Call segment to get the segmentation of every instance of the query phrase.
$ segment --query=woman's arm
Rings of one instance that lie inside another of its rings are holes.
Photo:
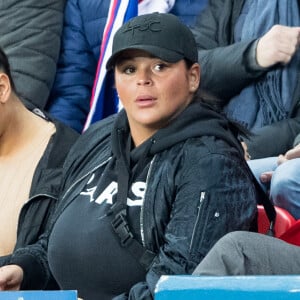
[[[181,161],[182,169],[176,174],[175,183],[177,188],[175,197],[169,217],[169,221],[164,232],[160,233],[164,242],[160,246],[157,254],[146,276],[146,281],[137,283],[127,294],[120,295],[115,299],[153,299],[155,286],[161,275],[176,274],[191,274],[196,267],[216,241],[228,232],[236,230],[249,230],[256,211],[255,191],[248,172],[244,166],[244,160],[240,158],[231,158],[230,155],[237,155],[232,152],[217,154],[208,152],[205,156],[196,154],[195,148],[191,151],[186,148],[186,157]]]

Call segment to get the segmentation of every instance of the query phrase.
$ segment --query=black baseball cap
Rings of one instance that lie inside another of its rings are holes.
[[[191,31],[179,18],[174,15],[165,13],[151,13],[134,17],[118,29],[114,36],[112,50],[112,54],[107,63],[105,68],[110,69],[114,67],[117,58],[122,51],[130,49],[136,49],[143,50],[165,61],[173,63],[185,58],[193,63],[194,62],[198,62],[198,53],[196,43],[193,35]]]

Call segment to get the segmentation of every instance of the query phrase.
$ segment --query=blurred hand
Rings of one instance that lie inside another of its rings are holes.
[[[260,178],[261,182],[265,183],[270,182],[273,174],[273,171],[267,171],[269,172],[265,172],[260,175]]]
[[[300,158],[300,144],[299,144],[285,153],[284,155],[279,155],[277,160],[277,164],[279,165],[289,160],[297,158]],[[268,171],[270,172],[265,172],[260,175],[260,180],[264,183],[270,182],[272,177],[273,171]]]
[[[6,290],[7,291],[20,290],[20,288],[23,278],[23,272],[22,268],[16,265],[7,265],[0,268],[0,292],[2,289],[2,291]]]
[[[278,63],[288,64],[299,47],[300,43],[300,27],[291,27],[279,25],[274,25],[265,35],[261,37],[257,45],[256,54],[257,63],[262,67],[269,67],[274,65]]]
[[[300,158],[300,144],[296,146],[290,150],[286,152],[284,156],[285,156],[285,158],[289,160],[292,159],[296,158]]]

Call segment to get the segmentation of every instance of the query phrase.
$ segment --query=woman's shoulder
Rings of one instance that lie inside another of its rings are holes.
[[[239,149],[235,146],[231,144],[227,141],[219,137],[212,135],[206,135],[204,136],[203,136],[187,139],[184,145],[185,150],[193,153],[194,155],[194,152],[198,154],[198,156],[208,155],[213,154],[225,155],[240,154],[240,149]]]
[[[114,122],[116,115],[112,115],[104,119],[95,123],[91,126],[83,133],[79,137],[75,143],[72,147],[68,155],[68,162],[71,163],[76,160],[81,161],[79,160],[84,159],[87,157],[91,157],[95,155],[95,153],[100,153],[99,157],[102,157],[108,151],[104,151],[110,147],[110,138]],[[101,151],[99,152],[99,148]]]
[[[97,143],[103,139],[111,134],[113,127],[113,125],[117,116],[117,114],[113,114],[93,124],[85,131],[83,133],[79,139],[83,141],[92,139],[95,143]]]

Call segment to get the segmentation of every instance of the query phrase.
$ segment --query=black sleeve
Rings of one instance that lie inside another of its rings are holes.
[[[279,154],[283,154],[287,151],[293,147],[294,141],[297,135],[300,131],[300,116],[296,116],[298,117],[286,119],[261,128],[257,130],[256,134],[248,139],[244,139],[248,147],[248,151],[252,158],[252,159],[256,159],[266,157],[278,156]]]

